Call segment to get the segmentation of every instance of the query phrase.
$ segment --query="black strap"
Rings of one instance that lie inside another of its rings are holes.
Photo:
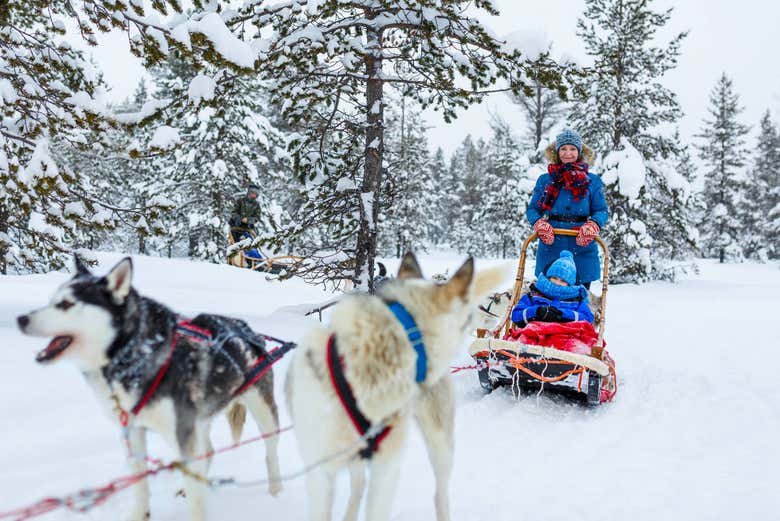
[[[587,221],[589,217],[588,216],[566,215],[556,214],[552,214],[548,216],[548,220],[560,221],[561,222],[566,222],[583,223]]]
[[[249,387],[255,383],[277,362],[282,359],[285,354],[297,346],[297,344],[292,342],[284,342],[282,345],[269,351],[265,356],[261,356],[249,370],[245,376],[244,383],[234,392],[234,396],[240,395]]]
[[[362,436],[369,432],[372,425],[359,409],[353,392],[345,377],[341,361],[336,344],[335,334],[328,339],[327,354],[327,363],[332,383],[341,402],[357,431]],[[377,434],[367,439],[367,446],[358,452],[362,459],[370,459],[378,448],[380,443],[389,433],[391,427],[387,426]]]

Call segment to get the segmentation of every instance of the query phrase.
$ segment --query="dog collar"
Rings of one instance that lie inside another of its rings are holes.
[[[386,304],[405,330],[408,339],[417,354],[416,375],[416,382],[420,383],[425,380],[427,373],[427,356],[425,347],[421,333],[415,321],[411,315],[402,304],[396,301],[386,302]]]

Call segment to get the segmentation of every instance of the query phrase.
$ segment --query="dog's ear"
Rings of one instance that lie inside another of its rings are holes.
[[[131,288],[132,268],[132,261],[130,257],[126,257],[115,266],[105,277],[106,285],[118,303],[122,303],[129,293]]]
[[[73,264],[74,270],[77,275],[87,275],[91,273],[89,269],[75,252],[73,255]]]
[[[387,275],[387,270],[385,265],[381,262],[377,262],[378,268],[379,266],[379,271],[378,275],[381,277],[386,277]]]
[[[441,287],[443,291],[445,291],[448,298],[456,298],[454,297],[466,298],[474,275],[474,260],[470,256],[451,278]]]
[[[407,252],[402,259],[397,276],[398,279],[402,279],[423,278],[422,272],[415,256],[412,252]]]

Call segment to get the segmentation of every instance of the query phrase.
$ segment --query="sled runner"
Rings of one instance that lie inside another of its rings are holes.
[[[288,255],[278,256],[266,256],[257,246],[246,250],[242,249],[237,251],[228,256],[228,264],[238,267],[247,268],[257,271],[267,272],[273,274],[277,274],[289,268],[302,259],[298,257]],[[231,246],[237,242],[247,239],[254,239],[255,234],[251,229],[243,227],[231,227],[228,236],[229,244]]]
[[[614,362],[605,349],[604,334],[606,298],[608,283],[609,252],[607,246],[599,237],[594,238],[604,253],[601,300],[593,314],[597,316],[597,331],[587,322],[552,323],[532,322],[522,329],[514,329],[510,317],[512,309],[516,306],[521,296],[528,245],[539,236],[534,232],[523,242],[511,304],[494,330],[477,330],[477,337],[469,347],[469,353],[477,362],[480,386],[488,393],[501,386],[510,385],[519,391],[542,391],[570,396],[592,405],[611,401],[617,390],[617,383]],[[560,235],[577,236],[577,230],[554,229],[554,233]]]

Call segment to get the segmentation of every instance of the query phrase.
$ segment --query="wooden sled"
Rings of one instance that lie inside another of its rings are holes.
[[[512,386],[519,391],[537,391],[568,395],[592,405],[596,405],[612,400],[617,391],[617,381],[614,362],[604,348],[605,315],[609,268],[609,253],[606,245],[599,236],[594,239],[603,250],[604,258],[601,299],[598,311],[594,309],[594,315],[601,317],[597,324],[598,338],[594,347],[586,354],[570,352],[553,347],[528,344],[517,341],[501,339],[512,330],[511,312],[521,297],[528,245],[539,236],[535,231],[523,242],[511,303],[502,319],[493,330],[477,330],[477,337],[469,347],[469,354],[477,361],[480,386],[488,393],[501,386]],[[556,235],[577,236],[577,230],[553,229]]]
[[[260,248],[256,247],[251,248],[258,252],[260,256],[259,259],[248,254],[245,249],[240,249],[228,256],[227,260],[228,264],[242,268],[246,268],[256,271],[265,272],[273,274],[277,274],[287,270],[302,260],[300,257],[290,255],[274,256],[267,256]],[[228,236],[229,247],[236,243],[234,235],[238,233],[247,233],[253,240],[256,236],[253,230],[243,227],[231,227]]]

